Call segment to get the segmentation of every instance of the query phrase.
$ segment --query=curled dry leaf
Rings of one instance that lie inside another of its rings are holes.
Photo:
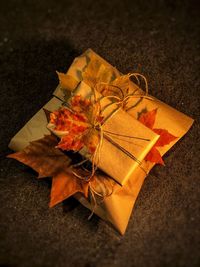
[[[61,151],[54,147],[57,145],[58,141],[56,137],[52,135],[48,135],[43,138],[36,141],[31,142],[25,149],[19,152],[7,156],[14,159],[15,159],[27,165],[32,168],[39,173],[39,178],[48,177],[52,177],[52,186],[51,193],[50,208],[67,198],[73,195],[78,192],[82,192],[85,197],[88,197],[88,189],[89,185],[88,182],[79,179],[74,176],[70,167],[70,159]]]

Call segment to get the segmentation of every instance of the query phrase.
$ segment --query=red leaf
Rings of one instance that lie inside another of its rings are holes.
[[[154,110],[147,112],[141,114],[139,118],[139,121],[149,128],[152,129],[154,125],[157,112],[157,109],[154,109]]]
[[[160,138],[158,140],[155,145],[159,147],[163,147],[163,146],[167,145],[176,139],[178,137],[176,137],[168,132],[167,130],[163,129],[155,129],[157,128],[153,129],[153,131],[159,135],[160,135]]]
[[[146,154],[145,160],[149,161],[153,163],[157,163],[163,165],[164,165],[164,163],[161,156],[159,151],[157,150],[155,146],[154,146],[147,155]]]
[[[148,112],[143,113],[139,118],[139,121],[149,128],[151,129],[160,136],[158,140],[151,150],[147,155],[145,158],[145,160],[155,163],[158,163],[164,165],[164,163],[160,154],[156,147],[162,147],[169,144],[170,143],[176,139],[178,137],[176,137],[170,133],[165,129],[161,129],[153,128],[155,121],[157,112],[157,108],[153,110]]]

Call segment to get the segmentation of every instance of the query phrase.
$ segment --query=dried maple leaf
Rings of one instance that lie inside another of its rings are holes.
[[[52,207],[59,203],[78,192],[82,192],[87,199],[88,195],[89,184],[86,180],[80,179],[76,177],[72,174],[67,173],[63,171],[53,177],[52,182],[51,194],[51,198],[49,206]]]
[[[177,138],[166,130],[167,129],[163,129],[153,128],[153,125],[154,127],[157,111],[157,109],[154,109],[154,110],[147,112],[142,113],[139,117],[139,121],[159,135],[160,135],[160,137],[145,158],[146,160],[154,163],[158,163],[162,165],[164,165],[164,163],[160,153],[157,148],[158,147],[162,147],[169,144]]]
[[[157,109],[155,109],[151,111],[146,111],[140,114],[139,119],[139,121],[149,128],[152,129],[153,129],[153,127],[155,122],[157,111]]]
[[[74,176],[70,167],[70,159],[61,151],[54,147],[57,145],[58,141],[56,137],[52,135],[48,135],[43,138],[36,141],[31,142],[25,149],[19,152],[7,156],[14,159],[15,159],[27,165],[32,168],[40,174],[38,178],[49,177],[53,177],[52,184],[50,206],[51,208],[58,203],[71,196],[78,192],[82,192],[87,199],[88,193],[89,184],[85,181],[78,178]]]
[[[101,94],[102,95],[106,97],[107,96],[109,96],[112,101],[116,102],[116,97],[120,98],[118,99],[123,99],[126,94],[128,93],[129,89],[129,82],[130,84],[129,76],[127,75],[122,75],[113,80],[112,82],[108,83],[103,83],[98,84],[97,88],[96,88]],[[112,98],[113,96],[113,100]]]
[[[116,73],[110,68],[102,64],[101,60],[98,60],[95,56],[91,56],[90,61],[82,75],[83,77],[84,82],[88,84],[89,86],[93,88],[96,87],[97,84],[102,82],[107,83],[111,81],[114,75],[116,75]]]
[[[104,96],[118,96],[122,98],[124,94],[128,92],[129,88],[129,75],[120,75],[120,74],[115,68],[111,68],[107,66],[100,60],[94,56],[91,56],[90,61],[82,75],[83,77],[83,81],[89,85],[90,87],[94,88],[98,91]]]
[[[94,120],[98,121],[102,119],[98,112],[98,107],[91,102],[91,101],[87,99],[83,99],[82,97],[77,95],[72,98],[70,105],[71,109],[63,107],[56,111],[50,114],[50,121],[48,127],[53,133],[61,138],[61,140],[58,144],[58,148],[68,151],[69,150],[78,151],[84,147],[86,147],[89,153],[93,153],[98,143],[99,135],[98,131],[94,129]]]

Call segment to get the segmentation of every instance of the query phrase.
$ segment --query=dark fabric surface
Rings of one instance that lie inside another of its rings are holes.
[[[91,1],[57,1],[49,0],[21,1],[7,0],[0,3],[0,90],[1,94],[0,133],[1,155],[0,178],[1,210],[0,233],[0,266],[32,266],[36,267],[91,266],[198,266],[200,246],[199,241],[199,167],[199,94],[199,43],[199,20],[198,1]],[[130,220],[126,234],[122,238],[118,233],[95,215],[90,222],[86,219],[91,212],[72,200],[74,208],[68,213],[68,203],[61,204],[52,209],[48,208],[50,185],[48,180],[38,181],[34,172],[20,163],[4,157],[11,152],[7,147],[10,139],[50,97],[57,84],[55,70],[66,71],[75,56],[79,55],[89,47],[98,53],[124,73],[138,71],[142,73],[148,78],[151,94],[195,119],[195,123],[189,132],[164,158],[166,167],[155,167],[144,183]]]

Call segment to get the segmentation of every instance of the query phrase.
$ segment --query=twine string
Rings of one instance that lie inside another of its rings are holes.
[[[99,137],[99,141],[93,154],[86,159],[76,164],[72,164],[72,168],[82,167],[86,171],[90,174],[85,176],[79,174],[73,169],[72,171],[75,176],[80,179],[85,180],[89,182],[89,187],[92,199],[94,204],[93,207],[92,212],[88,219],[90,219],[92,216],[96,207],[97,203],[95,196],[96,195],[102,198],[102,202],[105,198],[113,193],[105,194],[104,192],[100,193],[95,190],[91,184],[90,180],[95,174],[98,165],[100,161],[101,151],[102,146],[104,138],[115,146],[136,162],[137,162],[141,169],[146,173],[146,171],[141,165],[142,162],[129,152],[113,140],[111,137],[119,137],[123,138],[136,139],[146,141],[151,141],[148,139],[139,137],[131,136],[110,132],[103,129],[104,123],[113,116],[121,109],[129,110],[133,108],[139,104],[143,99],[153,100],[153,98],[148,95],[148,86],[147,79],[142,74],[138,73],[130,73],[126,75],[129,78],[134,77],[139,85],[141,84],[140,79],[141,77],[145,85],[145,93],[135,93],[141,89],[137,88],[132,92],[130,92],[130,87],[127,88],[126,92],[123,91],[123,89],[116,85],[101,82],[96,84],[96,86],[91,88],[92,89],[92,93],[95,111],[95,113],[90,123],[91,125],[91,129],[97,130]],[[100,123],[98,120],[99,115],[109,107],[112,105],[118,106],[105,118]],[[102,85],[107,86],[101,90],[100,89],[100,93],[110,92],[114,94],[101,96],[103,97],[98,98],[96,94],[98,88],[96,87]],[[90,160],[92,164],[92,170],[90,171],[84,168],[84,163]],[[112,101],[102,108],[101,107],[101,101],[106,99]],[[130,100],[139,98],[139,100],[131,106],[127,107],[127,105]],[[118,92],[116,96],[116,88]],[[69,108],[68,104],[67,106],[68,110]]]

